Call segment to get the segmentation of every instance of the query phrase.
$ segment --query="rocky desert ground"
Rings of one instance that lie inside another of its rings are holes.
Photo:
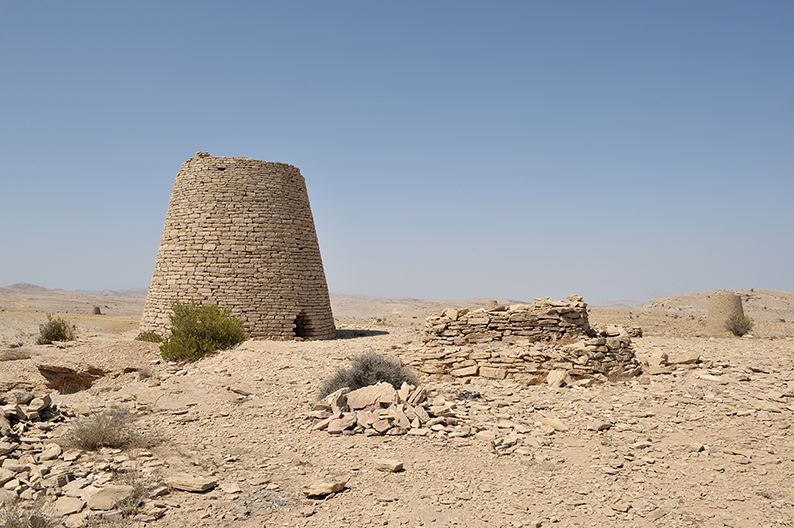
[[[590,322],[642,327],[645,336],[631,341],[641,363],[666,353],[667,365],[626,380],[571,387],[526,385],[516,381],[419,375],[431,403],[456,419],[457,428],[441,424],[421,435],[332,435],[312,428],[319,420],[312,407],[321,383],[358,354],[372,351],[407,360],[423,348],[422,327],[429,312],[486,303],[488,299],[429,301],[334,296],[333,306],[339,338],[328,341],[251,341],[187,365],[162,362],[156,344],[134,341],[145,297],[143,292],[89,294],[22,285],[0,288],[0,393],[18,428],[0,441],[0,496],[24,507],[35,502],[65,526],[110,525],[169,527],[459,526],[464,527],[630,526],[757,527],[791,526],[794,521],[794,435],[794,292],[741,290],[745,312],[756,322],[752,337],[702,336],[709,292],[651,301],[642,307],[589,308]],[[127,450],[81,451],[63,440],[75,418],[111,408],[126,410],[150,444]],[[150,496],[136,514],[120,519],[112,504],[98,501],[136,477],[149,487]],[[56,313],[77,325],[77,340],[53,345],[34,344],[45,313]],[[322,497],[306,497],[306,487],[321,479],[342,489]],[[391,472],[382,460],[401,462],[403,470]],[[35,419],[53,411],[62,416],[49,422]],[[472,434],[453,434],[465,425]],[[20,420],[16,410],[34,415]],[[23,403],[27,392],[38,399]],[[90,314],[99,305],[102,315]]]

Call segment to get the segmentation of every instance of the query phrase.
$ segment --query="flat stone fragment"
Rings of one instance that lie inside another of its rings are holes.
[[[327,479],[320,479],[312,482],[305,486],[303,490],[304,495],[308,497],[322,497],[342,491],[346,487],[347,481],[338,481]]]
[[[0,442],[0,456],[6,455],[7,454],[13,451],[18,447],[19,447],[19,444],[13,444],[5,442]]]
[[[551,427],[557,431],[568,431],[569,429],[562,421],[555,417],[543,417],[542,423]]]
[[[68,528],[80,528],[84,526],[88,517],[88,512],[81,512],[68,515],[63,524]]]
[[[0,413],[0,436],[8,436],[11,432],[11,427],[10,423],[1,410]]]
[[[380,471],[389,472],[397,472],[403,470],[403,462],[399,460],[394,459],[378,458],[373,459],[373,463],[376,469]]]
[[[8,469],[4,468],[0,468],[0,486],[1,486],[8,482],[16,477],[16,473]]]
[[[221,490],[225,493],[229,494],[233,494],[240,493],[242,490],[238,484],[234,482],[226,482],[221,485]]]
[[[666,363],[669,365],[687,365],[696,364],[701,362],[701,358],[699,353],[695,352],[690,352],[671,358],[669,356]]]
[[[93,510],[111,510],[117,507],[118,504],[132,497],[134,492],[134,487],[127,485],[107,485],[98,492],[94,494],[86,501],[89,508]]]
[[[376,384],[358,389],[347,394],[347,405],[352,410],[357,410],[382,403],[391,404],[397,401],[397,391],[388,383],[384,382],[380,382]]]
[[[479,368],[479,375],[482,377],[494,379],[505,379],[507,374],[507,370],[503,368],[497,367],[493,367],[483,366]]]
[[[61,496],[56,500],[53,506],[53,510],[56,516],[62,516],[69,515],[80,512],[85,505],[84,501],[78,498]]]
[[[356,413],[344,413],[342,417],[331,420],[328,425],[327,428],[328,433],[333,434],[338,434],[347,429],[351,428],[356,425],[357,421]]]
[[[386,419],[378,419],[372,424],[372,428],[376,430],[377,432],[382,433],[386,432],[387,430],[391,429],[392,425],[390,421]]]
[[[174,489],[191,492],[203,492],[213,488],[217,485],[218,480],[206,477],[196,477],[184,474],[179,474],[171,477],[168,482]]]
[[[564,385],[569,385],[571,382],[571,378],[566,370],[553,370],[548,373],[546,380],[546,383],[551,386],[560,387]]]
[[[602,431],[611,428],[613,424],[611,422],[600,420],[594,420],[588,425],[587,429],[591,431]]]
[[[37,457],[41,461],[45,461],[57,459],[60,454],[61,456],[62,451],[60,446],[56,444],[52,444],[45,447],[47,448]]]
[[[429,434],[430,430],[426,428],[411,428],[407,433],[407,434],[417,436],[425,436]]]
[[[18,497],[16,493],[11,491],[0,488],[0,504],[10,504],[18,500]]]
[[[479,365],[471,365],[473,366],[464,367],[450,371],[451,376],[460,377],[477,376],[479,369]]]

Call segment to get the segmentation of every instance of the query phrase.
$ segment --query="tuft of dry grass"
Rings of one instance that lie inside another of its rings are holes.
[[[102,447],[119,448],[126,448],[142,446],[146,443],[145,439],[138,431],[133,424],[135,417],[129,411],[116,408],[112,408],[84,417],[80,417],[73,420],[68,431],[64,437],[70,445],[86,450],[93,451]]]
[[[54,521],[46,516],[41,511],[41,503],[36,501],[31,509],[23,509],[18,502],[12,502],[0,504],[0,528],[51,528],[55,526]]]

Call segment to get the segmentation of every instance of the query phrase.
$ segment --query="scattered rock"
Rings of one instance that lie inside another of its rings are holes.
[[[174,489],[191,492],[203,492],[214,488],[218,483],[217,479],[206,477],[197,477],[185,474],[172,475],[168,480],[168,484],[172,486]]]
[[[339,481],[328,479],[320,479],[312,482],[305,486],[303,490],[304,495],[308,497],[324,497],[328,495],[342,491],[346,487],[347,481]]]
[[[89,508],[93,510],[113,510],[120,503],[132,497],[134,492],[134,487],[127,485],[108,485],[89,497],[86,502]]]
[[[387,472],[398,472],[403,470],[403,462],[399,460],[394,459],[380,458],[375,458],[373,461],[375,468],[380,471]]]

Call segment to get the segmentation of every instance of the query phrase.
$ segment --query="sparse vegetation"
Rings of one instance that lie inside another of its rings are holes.
[[[172,303],[171,328],[171,335],[160,347],[161,354],[164,359],[179,361],[192,361],[197,360],[209,353],[219,350],[228,349],[248,339],[241,321],[231,315],[231,311],[227,308],[221,308],[215,305],[200,305],[194,302],[186,303],[176,301]]]
[[[139,506],[150,497],[153,489],[158,485],[162,485],[162,481],[154,480],[145,476],[139,472],[135,471],[121,473],[114,483],[131,486],[133,490],[129,498],[118,503],[115,507],[121,510],[124,517],[131,517],[136,514]]]
[[[133,425],[134,417],[130,412],[122,409],[112,408],[84,417],[76,418],[71,424],[69,431],[65,434],[65,438],[70,444],[82,449],[93,451],[102,447],[123,448],[138,446],[144,444],[144,439]]]
[[[143,332],[139,333],[135,340],[146,342],[161,343],[164,341],[163,337],[155,332],[151,331],[146,331],[148,332]]]
[[[38,500],[31,509],[23,509],[18,502],[12,502],[0,503],[0,528],[51,528],[56,524],[41,512],[41,504]]]
[[[371,352],[354,357],[349,368],[339,370],[330,378],[322,384],[318,396],[322,398],[341,388],[346,387],[354,390],[381,382],[386,382],[392,385],[395,389],[399,389],[405,381],[416,386],[418,382],[416,375],[395,358],[377,354]]]
[[[47,314],[47,321],[39,326],[40,335],[36,344],[49,344],[55,341],[69,341],[75,339],[76,326],[59,317],[54,317],[53,314]]]
[[[740,337],[750,333],[754,325],[752,320],[742,314],[735,314],[729,318],[726,322],[725,328],[734,335]]]

